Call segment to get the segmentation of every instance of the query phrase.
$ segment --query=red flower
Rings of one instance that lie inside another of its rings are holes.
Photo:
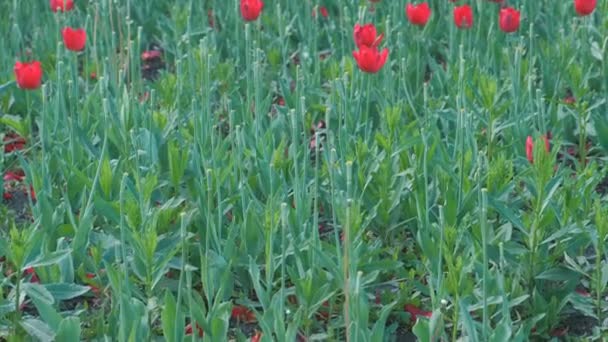
[[[597,0],[574,0],[574,4],[575,10],[580,16],[586,16],[592,13],[594,10],[596,6],[597,2]]]
[[[472,8],[468,5],[461,6],[455,6],[453,12],[454,20],[456,27],[461,28],[468,28],[472,27],[473,21],[473,13]]]
[[[68,50],[75,51],[80,51],[84,49],[86,42],[86,31],[83,29],[74,29],[70,27],[65,27],[62,31],[63,38],[64,44]]]
[[[526,140],[526,154],[527,158],[532,165],[534,161],[533,155],[534,147],[534,141],[532,137],[528,136]],[[545,135],[541,135],[545,143],[545,148],[548,153],[550,150],[550,145],[549,141]]]
[[[193,331],[191,323],[185,327],[185,335],[192,335]],[[196,322],[196,327],[198,334],[199,337],[203,337],[204,335],[204,333],[201,327]]]
[[[247,323],[255,322],[256,320],[255,315],[252,311],[247,308],[243,306],[238,305],[233,307],[231,315],[233,319],[239,320],[239,321]]]
[[[35,190],[34,189],[32,185],[30,185],[30,193],[29,193],[32,200],[32,201],[36,202],[37,199]],[[27,191],[24,192],[27,194]]]
[[[162,57],[161,52],[162,51],[156,50],[149,50],[142,52],[141,57],[141,59],[144,61],[148,61]]]
[[[404,308],[406,312],[410,313],[412,321],[412,322],[416,322],[416,321],[419,316],[429,318],[432,316],[432,312],[428,311],[424,311],[419,308],[415,305],[411,304],[406,304]]]
[[[30,267],[25,270],[25,274],[30,275],[32,275],[30,282],[33,283],[39,283],[40,281],[35,271],[32,267]]]
[[[417,5],[413,5],[410,3],[407,4],[406,9],[406,14],[410,22],[415,25],[424,26],[428,21],[431,15],[431,11],[427,2],[422,3]]]
[[[353,56],[361,70],[368,73],[375,73],[379,71],[384,65],[387,59],[389,51],[386,47],[380,52],[376,47],[372,48],[364,46],[360,46],[358,51],[353,51]]]
[[[72,10],[74,6],[73,0],[50,0],[50,6],[52,11],[54,12],[61,11],[61,12],[68,11]]]
[[[209,25],[212,29],[213,28],[215,27],[215,23],[213,11],[210,8],[207,12],[207,16]]]
[[[3,141],[5,144],[4,149],[5,153],[10,153],[14,151],[21,150],[25,147],[26,141],[25,139],[17,134],[13,133],[9,133],[4,136]]]
[[[318,9],[318,10],[323,18],[327,18],[328,16],[328,11],[326,7],[324,6],[320,6]],[[317,14],[317,11],[313,10],[312,14],[313,18],[316,18]]]
[[[264,4],[262,0],[241,0],[240,4],[240,8],[242,16],[245,21],[251,21],[256,20],[259,16],[263,8]]]
[[[41,82],[42,74],[42,69],[40,61],[35,61],[28,63],[16,62],[14,68],[14,72],[17,84],[22,89],[30,89],[28,90],[36,89],[40,86]]]
[[[356,46],[359,48],[362,46],[373,48],[377,47],[381,42],[383,38],[383,34],[378,35],[374,24],[370,23],[366,24],[362,26],[357,23],[354,27],[353,34]]]
[[[19,182],[21,182],[24,178],[25,175],[24,175],[23,171],[12,172],[10,170],[8,173],[7,171],[3,178],[4,182],[14,181]]]
[[[505,7],[500,10],[499,17],[499,26],[501,30],[507,33],[511,33],[517,31],[519,27],[520,23],[520,12],[513,8],[509,7]]]
[[[530,163],[533,163],[533,149],[534,145],[533,138],[530,136],[528,136],[526,142],[526,156]]]
[[[254,336],[251,337],[251,342],[260,342],[262,337],[262,333],[258,331],[259,332],[256,332]]]

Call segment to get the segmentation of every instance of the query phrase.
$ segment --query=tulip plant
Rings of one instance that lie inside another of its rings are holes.
[[[121,1],[41,0],[37,1],[0,1],[0,142],[0,171],[0,341],[411,341],[507,341],[608,340],[608,318],[608,2],[592,0],[354,0]]]

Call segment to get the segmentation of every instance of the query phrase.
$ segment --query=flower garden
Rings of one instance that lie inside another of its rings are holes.
[[[185,0],[163,1],[125,0],[0,1],[0,138],[1,202],[0,207],[0,341],[580,341],[608,340],[608,1],[600,0],[349,0]]]

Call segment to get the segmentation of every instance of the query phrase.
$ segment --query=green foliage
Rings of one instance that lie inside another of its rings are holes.
[[[453,26],[452,1],[430,1],[433,13],[425,28],[409,24],[400,1],[267,1],[258,21],[244,22],[237,1],[76,1],[74,11],[53,13],[45,1],[0,1],[0,35],[0,123],[4,147],[0,153],[5,199],[0,206],[0,340],[78,341],[83,340],[145,341],[160,340],[245,341],[259,331],[263,340],[393,341],[412,333],[422,341],[507,341],[548,340],[565,328],[569,339],[607,339],[608,137],[608,80],[605,2],[589,17],[577,17],[570,1],[521,1],[509,3],[522,11],[522,27],[511,35],[497,29],[498,4],[491,1],[473,1],[474,27],[461,31]],[[374,23],[390,51],[387,63],[377,74],[363,74],[352,57],[354,23]],[[30,92],[13,84],[14,60],[41,60],[44,70],[42,88]],[[64,49],[60,29],[70,25],[87,29],[86,50],[77,53]],[[27,139],[22,149],[11,145],[12,132]],[[161,56],[153,63],[144,51],[158,48]],[[330,16],[312,15],[314,7],[324,5]],[[23,169],[22,181],[8,177]],[[526,137],[535,143],[527,156]]]

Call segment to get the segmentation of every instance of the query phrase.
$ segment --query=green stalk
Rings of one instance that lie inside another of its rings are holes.
[[[286,235],[288,227],[288,208],[287,203],[283,202],[281,205],[281,221],[282,225],[281,234],[281,246],[282,250],[281,267],[281,294],[280,298],[285,298],[285,284],[286,274],[285,267],[288,247],[286,243]],[[284,323],[286,320],[285,314],[284,301],[280,301],[280,309],[279,311],[283,317],[281,318]]]
[[[350,233],[351,225],[351,211],[352,201],[350,197],[351,193],[352,173],[352,161],[346,161],[347,177],[347,190],[346,213],[346,221],[344,225],[343,246],[343,261],[344,294],[345,300],[343,310],[344,308],[345,331],[346,337],[346,341],[350,342],[351,329],[350,326],[350,271],[350,258],[351,238]]]
[[[180,228],[181,250],[181,266],[179,281],[177,297],[176,305],[176,309],[175,326],[180,328],[184,322],[178,322],[177,319],[180,315],[180,309],[182,301],[182,292],[183,287],[184,277],[186,273],[186,266],[188,263],[187,255],[186,232],[185,213],[181,211],[180,216]],[[196,324],[192,324],[193,332],[192,336],[196,336]],[[191,291],[191,289],[189,288],[186,290]],[[190,282],[187,283],[190,284]]]
[[[125,197],[126,185],[128,178],[128,174],[124,173],[121,180],[119,197],[120,205],[120,252],[124,278],[124,282],[123,286],[127,293],[129,293],[129,287],[128,274],[126,245],[127,241],[125,232],[126,228],[125,215],[126,215],[125,208]],[[126,322],[126,308],[124,308],[123,303],[124,301],[117,295],[120,309],[119,313],[121,325],[120,326],[119,331],[120,341],[127,341],[127,332],[129,332]]]
[[[487,300],[489,295],[488,292],[488,268],[489,264],[488,259],[488,236],[487,213],[488,204],[487,189],[484,187],[481,191],[481,214],[480,219],[482,238],[483,268],[482,272],[483,296],[483,303],[482,336],[484,341],[488,341],[488,327],[489,323],[488,314],[488,307]]]

